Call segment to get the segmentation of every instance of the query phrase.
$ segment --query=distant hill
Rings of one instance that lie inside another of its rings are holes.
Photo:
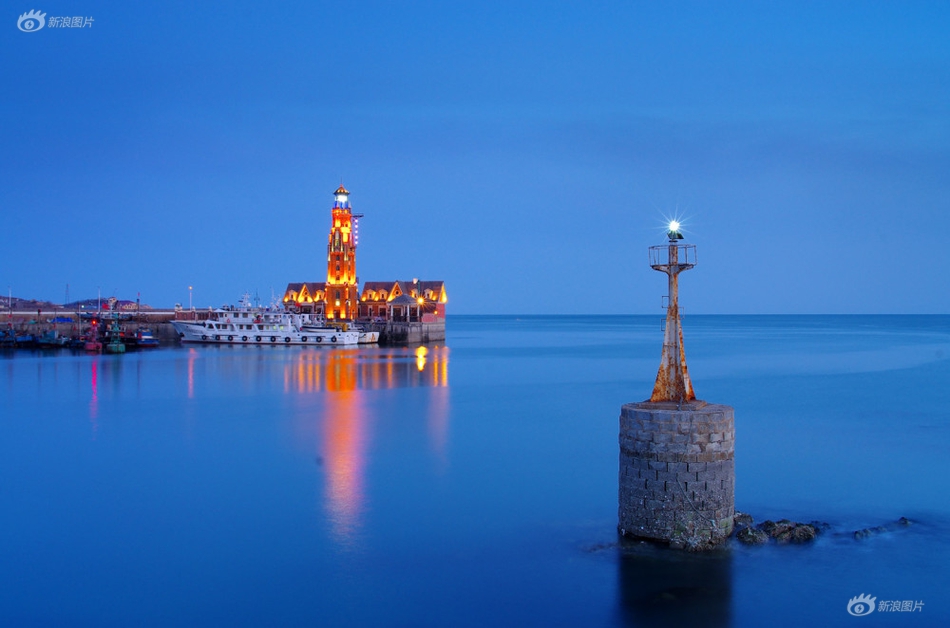
[[[57,304],[47,301],[32,299],[27,299],[15,297],[0,297],[0,311],[9,311],[11,307],[15,311],[26,311],[41,310],[45,311],[58,310],[74,311],[79,310],[90,310],[95,311],[100,300],[96,298],[80,300],[65,304]],[[136,302],[127,300],[117,300],[116,304],[119,311],[136,311]],[[154,308],[147,304],[140,304],[139,309],[143,311],[153,310]],[[109,299],[101,299],[102,307],[108,307]]]
[[[88,299],[72,302],[65,305],[65,309],[74,310],[84,309],[87,310],[95,310],[100,300],[95,298],[93,299]],[[116,301],[116,308],[120,311],[135,311],[137,306],[135,301],[125,300],[120,299]],[[143,311],[151,310],[155,308],[147,304],[141,304],[137,307]],[[102,298],[101,303],[104,308],[108,306],[109,300]],[[59,309],[63,309],[62,305]]]
[[[47,301],[31,299],[25,299],[17,297],[8,297],[4,298],[0,298],[0,310],[8,312],[11,308],[15,311],[32,310],[40,309],[44,310],[59,309],[63,309],[62,306],[53,304]]]

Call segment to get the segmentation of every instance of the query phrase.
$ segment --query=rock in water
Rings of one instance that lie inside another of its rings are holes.
[[[896,522],[886,524],[882,526],[877,526],[854,531],[852,536],[856,540],[861,540],[873,536],[894,531],[898,529],[912,525],[913,522],[905,517],[900,517]]]
[[[746,545],[759,545],[768,543],[769,539],[769,535],[763,531],[750,527],[746,527],[739,531],[736,535],[737,540]]]
[[[794,528],[797,524],[787,519],[783,519],[775,523],[774,521],[767,520],[760,525],[759,528],[772,538],[777,539],[784,534]]]
[[[767,520],[756,527],[752,527],[753,520],[751,516],[739,512],[736,517],[741,517],[741,521],[737,521],[737,527],[743,526],[736,534],[736,539],[744,544],[751,545],[759,545],[767,543],[772,539],[781,544],[791,543],[798,544],[807,543],[813,541],[827,525],[819,522],[814,522],[810,524],[799,523],[784,519],[777,521]]]
[[[818,531],[815,527],[809,524],[797,524],[785,531],[776,537],[777,542],[782,543],[804,543],[812,541],[817,537]]]
[[[737,528],[751,528],[754,524],[754,520],[752,516],[746,513],[736,511],[734,515],[734,526]]]

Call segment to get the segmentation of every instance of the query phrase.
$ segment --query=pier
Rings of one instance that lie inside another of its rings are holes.
[[[4,313],[0,321],[0,330],[11,333],[16,336],[30,336],[38,338],[46,334],[54,334],[61,337],[77,339],[88,330],[91,324],[90,311],[57,310],[9,311]],[[150,310],[120,314],[118,322],[121,330],[126,338],[132,339],[137,329],[147,328],[162,345],[178,344],[178,336],[170,323],[177,313],[173,310]],[[11,347],[18,344],[5,336],[1,346]],[[103,311],[100,321],[110,320],[111,312]],[[33,346],[37,343],[32,340],[27,346]]]
[[[16,335],[27,335],[38,337],[51,332],[69,338],[77,338],[89,328],[91,319],[80,317],[90,315],[89,311],[41,310],[37,311],[16,311],[5,313],[0,321],[0,330],[10,330]],[[126,337],[132,337],[139,328],[147,328],[163,346],[178,345],[181,340],[170,322],[174,320],[206,320],[210,313],[206,310],[177,311],[173,309],[153,310],[121,314],[119,320],[120,328]],[[432,322],[408,321],[359,322],[368,330],[380,332],[379,345],[411,345],[444,342],[446,335],[445,321]],[[14,347],[16,343],[4,341],[3,346]],[[111,313],[103,312],[102,320],[107,320]]]
[[[367,328],[380,333],[379,345],[403,345],[424,344],[438,342],[444,342],[446,335],[445,321],[435,322],[412,322],[390,321],[375,323],[367,323]]]

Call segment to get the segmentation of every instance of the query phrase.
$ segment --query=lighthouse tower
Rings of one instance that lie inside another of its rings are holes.
[[[696,266],[695,245],[683,244],[678,222],[672,221],[669,226],[668,244],[650,247],[650,267],[668,275],[668,304],[661,362],[650,399],[644,402],[623,404],[620,417],[619,530],[622,535],[667,542],[672,547],[694,550],[712,549],[724,543],[734,528],[734,408],[696,399],[686,363],[678,294],[678,275]]]
[[[335,200],[332,210],[332,220],[328,243],[327,276],[325,297],[326,303],[326,319],[349,320],[356,318],[358,300],[356,266],[357,222],[360,215],[352,214],[349,199],[349,193],[342,184],[334,193]]]

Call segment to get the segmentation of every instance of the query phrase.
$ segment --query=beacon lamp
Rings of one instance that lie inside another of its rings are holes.
[[[681,225],[677,220],[671,220],[668,225],[668,230],[667,234],[670,241],[680,240],[683,239],[683,235],[679,231]]]

